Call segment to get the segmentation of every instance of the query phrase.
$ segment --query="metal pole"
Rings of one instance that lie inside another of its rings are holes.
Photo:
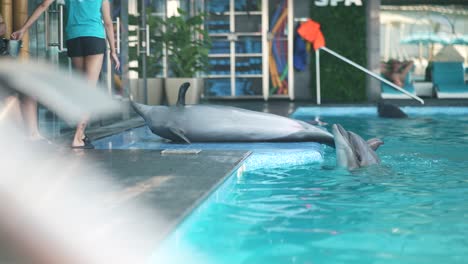
[[[294,1],[292,0],[288,1],[287,2],[287,23],[288,31],[287,35],[288,41],[288,51],[287,56],[288,66],[288,93],[290,100],[294,100],[295,98],[294,72],[293,62],[294,40],[294,25],[293,21],[294,13],[294,5],[293,7]]]
[[[145,105],[148,101],[147,100],[147,61],[146,62],[147,56],[147,49],[142,47],[140,56],[141,54],[142,63],[141,67],[142,67],[143,89],[144,94],[143,98]],[[146,9],[145,0],[141,0],[141,4],[140,21],[141,19],[140,31],[144,32],[145,34],[149,34],[149,32],[146,32],[146,23],[147,25],[146,18]],[[142,45],[144,40],[146,45],[150,44],[146,42],[147,37],[144,38],[141,38],[140,41],[139,45]],[[139,35],[143,36],[143,33]]]
[[[316,53],[316,95],[317,105],[320,105],[321,103],[321,97],[320,76],[320,53],[320,49],[317,49],[315,53]]]
[[[263,98],[266,102],[269,98],[269,48],[269,44],[267,36],[268,34],[269,8],[268,4],[269,0],[262,0],[261,6],[262,10],[262,16],[261,14],[262,20],[261,30],[262,40],[262,54],[263,52],[262,59],[262,86]]]
[[[355,67],[365,72],[375,78],[389,85],[393,88],[405,94],[418,101],[422,104],[424,104],[424,100],[417,96],[412,94],[398,86],[376,74],[346,58],[329,49],[325,47],[322,47],[321,49],[328,52],[329,53]]]
[[[236,63],[237,59],[235,55],[236,55],[236,45],[237,37],[235,37],[234,32],[236,32],[235,23],[235,11],[235,2],[234,0],[230,0],[229,3],[229,14],[230,32],[228,36],[228,40],[230,41],[230,70],[231,92],[231,96],[235,97],[236,95]]]

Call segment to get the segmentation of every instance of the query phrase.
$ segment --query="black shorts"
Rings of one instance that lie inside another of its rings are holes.
[[[104,54],[106,50],[106,43],[105,39],[101,38],[93,37],[80,37],[67,40],[67,53],[69,57],[83,57],[100,54]]]

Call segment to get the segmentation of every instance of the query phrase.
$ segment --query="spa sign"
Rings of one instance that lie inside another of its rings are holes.
[[[362,6],[362,0],[315,0],[315,3],[314,1],[315,6],[323,7],[328,6],[336,6],[340,5],[349,6],[355,5],[356,6]]]

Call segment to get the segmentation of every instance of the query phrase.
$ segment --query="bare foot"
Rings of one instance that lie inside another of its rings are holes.
[[[29,136],[29,140],[33,141],[48,140],[39,133],[34,133],[30,135]]]
[[[72,143],[72,147],[81,147],[85,145],[84,141],[81,139],[82,140],[78,139],[74,139]]]

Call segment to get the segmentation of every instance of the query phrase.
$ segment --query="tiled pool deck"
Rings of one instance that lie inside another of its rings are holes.
[[[86,151],[86,156],[95,162],[98,166],[111,173],[113,179],[119,186],[124,186],[126,190],[138,190],[129,198],[117,201],[123,206],[128,202],[139,202],[152,206],[148,209],[157,213],[162,226],[159,226],[158,234],[154,235],[156,240],[162,239],[169,232],[197,205],[206,198],[208,194],[223,182],[242,161],[250,155],[249,151],[234,150],[230,151],[215,151],[205,150],[197,154],[175,155],[163,155],[160,150],[143,149],[139,150],[124,150],[120,149],[106,150],[96,150]],[[120,204],[115,204],[118,209]]]

